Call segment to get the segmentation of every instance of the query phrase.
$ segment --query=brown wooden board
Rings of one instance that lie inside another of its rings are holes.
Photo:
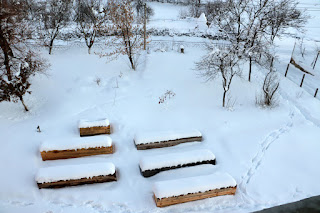
[[[85,178],[69,180],[64,180],[55,182],[41,183],[37,183],[39,189],[44,188],[60,188],[70,186],[74,186],[87,184],[102,183],[106,182],[117,181],[116,173],[113,173],[115,174],[103,176],[105,175],[97,176],[95,176],[91,178]]]
[[[175,146],[179,144],[189,142],[202,141],[202,136],[198,137],[184,138],[179,139],[166,141],[162,141],[145,144],[140,144],[136,145],[135,143],[137,149],[139,150],[143,150],[157,148],[162,148],[166,147]]]
[[[145,177],[150,177],[155,175],[159,173],[160,172],[164,171],[171,170],[179,168],[194,166],[198,165],[207,164],[211,164],[215,165],[216,164],[216,160],[214,159],[215,160],[211,160],[198,162],[179,165],[174,166],[170,167],[164,167],[151,170],[148,170],[142,171],[140,167],[140,170],[141,174]]]
[[[298,64],[297,64],[293,58],[291,58],[290,63],[295,66],[295,67],[301,71],[311,75],[313,76],[315,75],[310,72],[306,70]]]
[[[41,152],[41,156],[43,161],[50,160],[65,159],[82,157],[87,156],[97,155],[104,154],[112,154],[114,151],[114,147],[112,146],[108,147],[101,147],[91,148],[85,149],[85,148],[74,150],[59,150],[43,151]]]
[[[83,128],[79,128],[80,130],[80,134],[81,138],[83,136],[90,136],[104,134],[111,134],[111,129],[110,125],[106,127],[97,127]]]
[[[172,197],[158,199],[154,194],[154,198],[157,207],[164,207],[177,204],[193,201],[203,199],[219,196],[226,195],[234,195],[237,187],[227,187],[229,188],[224,188],[207,191],[206,192],[192,193],[185,195],[176,196]]]

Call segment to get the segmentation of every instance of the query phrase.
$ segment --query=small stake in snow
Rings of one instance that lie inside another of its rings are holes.
[[[285,77],[287,77],[287,74],[289,69],[290,63],[288,63],[285,74]]]
[[[304,74],[301,81],[300,87],[302,87],[304,81],[305,75],[306,74]]]
[[[184,46],[182,44],[180,47],[180,52],[183,53],[184,53]]]
[[[37,132],[41,133],[39,132],[41,132],[40,126],[37,126]]]
[[[316,98],[318,91],[318,87],[315,92],[314,98],[315,97]]]

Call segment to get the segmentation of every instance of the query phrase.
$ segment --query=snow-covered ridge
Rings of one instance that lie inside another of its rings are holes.
[[[114,164],[110,163],[95,163],[93,164],[87,164],[73,165],[59,166],[43,168],[39,169],[38,173],[36,175],[35,180],[39,183],[44,183],[61,181],[68,180],[74,180],[84,178],[91,178],[96,176],[107,175],[111,175],[115,173],[115,168]]]
[[[151,132],[143,133],[135,135],[134,140],[135,144],[138,145],[143,144],[154,143],[164,141],[176,140],[178,139],[196,137],[202,137],[202,134],[197,130],[187,130],[183,131],[179,130],[181,131],[169,131],[155,132]]]
[[[90,137],[80,138],[65,139],[57,140],[48,140],[43,142],[40,146],[40,152],[44,151],[61,150],[71,150],[84,149],[93,148],[104,147],[108,147],[112,146],[112,139],[108,136],[103,136],[105,135],[101,136]]]
[[[103,120],[92,121],[84,120],[80,120],[78,126],[79,128],[83,128],[98,127],[108,127],[110,124],[108,119],[101,119]]]
[[[176,196],[185,195],[189,193],[195,193],[204,192],[212,190],[224,188],[237,186],[236,182],[233,177],[226,173],[215,173],[209,175],[185,178],[166,181],[162,181],[154,183],[153,188],[154,195],[158,198],[164,198]]]
[[[215,155],[209,150],[195,150],[193,151],[183,152],[166,154],[154,156],[150,156],[144,157],[140,160],[140,167],[142,171],[157,169],[167,167],[189,164],[190,163],[194,163],[206,161],[215,160]]]

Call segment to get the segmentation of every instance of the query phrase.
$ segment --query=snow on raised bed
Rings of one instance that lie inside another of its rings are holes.
[[[80,120],[79,123],[78,127],[81,128],[99,127],[108,127],[110,124],[108,119],[102,119],[104,120],[90,121],[84,120]]]
[[[201,137],[202,137],[202,134],[197,130],[189,130],[185,131],[170,131],[154,132],[150,132],[138,134],[134,137],[135,144],[137,145],[144,144],[155,143],[164,141],[168,141],[180,139],[184,138]]]
[[[189,193],[195,193],[204,192],[212,190],[230,187],[236,187],[236,181],[229,174],[225,173],[216,173],[211,175],[192,177],[186,178],[166,181],[162,181],[154,183],[153,188],[154,195],[158,198],[164,198],[176,196],[185,195]]]
[[[104,147],[108,147],[112,146],[112,140],[110,137],[106,136],[94,136],[96,137],[76,138],[72,139],[52,140],[45,141],[41,144],[40,148],[40,152],[44,151],[61,150],[72,150],[94,148]]]
[[[154,156],[150,156],[144,157],[140,160],[140,167],[142,171],[158,169],[160,168],[169,167],[180,165],[185,165],[185,164],[201,162],[206,161],[215,160],[215,155],[209,150],[195,150],[193,151],[183,152],[166,154]]]
[[[47,183],[61,181],[71,180],[75,180],[83,178],[90,178],[103,175],[103,176],[112,175],[115,173],[115,168],[114,164],[110,163],[95,163],[93,164],[87,164],[73,165],[59,166],[43,168],[39,169],[35,179],[38,183]]]

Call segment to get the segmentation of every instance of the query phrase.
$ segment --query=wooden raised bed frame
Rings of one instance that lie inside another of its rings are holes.
[[[198,137],[183,138],[174,140],[164,141],[154,142],[146,144],[139,144],[137,145],[135,144],[137,148],[137,150],[143,150],[157,148],[162,148],[166,147],[175,146],[179,144],[189,142],[202,141],[202,136]]]
[[[205,164],[211,164],[215,165],[216,164],[216,160],[215,159],[213,160],[204,161],[193,163],[184,164],[170,167],[164,167],[156,169],[150,170],[148,170],[142,171],[140,167],[140,170],[141,174],[145,177],[150,177],[155,175],[163,171],[165,171],[180,168],[193,166]]]
[[[110,125],[106,127],[95,127],[83,128],[79,128],[80,130],[80,135],[81,137],[86,136],[91,136],[103,134],[111,134],[111,129]]]
[[[105,175],[107,176],[102,175],[98,176],[95,176],[91,178],[85,178],[70,180],[66,180],[54,182],[42,183],[37,183],[39,189],[44,188],[60,188],[70,186],[74,186],[87,184],[91,184],[108,182],[117,181],[116,173],[115,173],[111,175]]]
[[[227,195],[234,195],[237,187],[227,187],[229,188],[224,188],[207,191],[206,192],[192,193],[185,195],[183,195],[172,197],[158,199],[154,194],[154,198],[157,207],[164,207],[177,204],[193,201],[209,198],[218,196]]]
[[[114,146],[109,146],[111,147],[105,147],[87,148],[89,149],[84,148],[75,150],[59,150],[43,151],[41,152],[41,156],[43,161],[50,160],[65,159],[82,157],[87,156],[97,155],[104,154],[113,154],[114,152]]]

